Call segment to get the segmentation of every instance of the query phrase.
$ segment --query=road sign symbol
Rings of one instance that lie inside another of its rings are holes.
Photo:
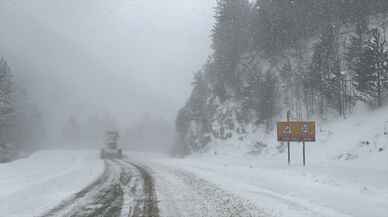
[[[291,130],[290,126],[286,126],[284,129],[283,133],[286,135],[291,135],[292,134],[292,130]]]

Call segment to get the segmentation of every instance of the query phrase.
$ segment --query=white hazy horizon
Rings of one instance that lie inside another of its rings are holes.
[[[80,118],[107,113],[115,117],[120,124],[125,126],[149,116],[166,120],[173,124],[176,112],[185,102],[190,93],[192,76],[206,60],[210,52],[210,29],[212,28],[214,0],[171,0],[161,2],[157,1],[123,0],[112,1],[94,0],[2,0],[0,4],[0,54],[9,62],[19,86],[23,87],[42,112],[50,130],[55,129],[72,115]]]

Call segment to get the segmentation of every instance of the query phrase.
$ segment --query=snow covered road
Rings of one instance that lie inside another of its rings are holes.
[[[40,151],[25,159],[21,159],[17,161],[5,164],[0,164],[0,217],[27,217],[38,216],[60,203],[62,200],[67,198],[78,192],[86,186],[95,181],[102,173],[104,169],[104,162],[98,158],[98,152],[94,151],[62,151]]]
[[[216,185],[196,176],[192,173],[170,167],[146,163],[154,177],[156,185],[156,190],[158,195],[160,211],[160,215],[166,217],[250,217],[264,217],[269,216],[259,209],[252,203],[222,189]]]
[[[209,217],[239,216],[244,217],[253,216],[258,217],[267,216],[253,204],[232,194],[205,180],[197,177],[191,173],[171,167],[160,166],[143,161],[131,161],[135,159],[109,160],[103,161],[99,159],[97,151],[44,151],[36,153],[31,157],[0,166],[1,189],[0,194],[0,217],[141,217],[192,217],[196,216]]]
[[[129,153],[125,159],[100,161],[97,151],[43,151],[35,154],[29,158],[0,166],[0,217],[156,217],[283,217],[361,217],[365,216],[378,217],[387,217],[388,209],[388,175],[386,170],[364,170],[336,167],[325,167],[311,166],[311,168],[283,167],[274,161],[268,163],[256,161],[229,160],[202,158],[172,159],[165,156],[136,153]],[[366,178],[370,175],[381,181]]]
[[[148,167],[153,168],[157,189],[160,196],[161,213],[169,213],[165,216],[175,216],[170,214],[168,208],[171,204],[179,203],[169,209],[175,210],[183,207],[181,216],[191,216],[185,213],[191,206],[184,204],[188,196],[194,204],[200,204],[202,200],[211,205],[211,201],[230,196],[234,201],[255,212],[250,216],[309,217],[388,217],[388,171],[384,169],[362,168],[346,162],[335,162],[324,164],[310,165],[304,168],[296,164],[289,167],[284,159],[277,159],[263,160],[246,157],[246,159],[202,156],[183,159],[173,159],[161,156],[150,156],[146,154],[135,153],[129,156],[134,159],[145,162]],[[202,192],[209,192],[208,198],[201,198]],[[186,197],[185,192],[191,192],[191,188],[195,192]],[[205,186],[212,186],[213,191],[206,190]],[[205,215],[198,213],[192,216],[207,216],[205,211]],[[195,193],[200,194],[197,201]],[[208,216],[218,216],[213,213]],[[167,188],[173,184],[174,188]],[[173,196],[162,197],[169,194]]]
[[[160,167],[152,164],[152,168],[137,162],[135,164],[128,159],[106,160],[104,173],[95,182],[49,211],[40,217],[141,217],[157,217],[161,216],[168,217],[222,217],[226,216],[241,217],[256,217],[267,216],[260,210],[251,203],[225,191],[214,185],[187,172],[166,167]]]
[[[69,199],[64,201],[41,217],[90,217],[94,216],[103,217],[133,217],[148,216],[159,217],[159,212],[156,205],[157,203],[155,193],[153,190],[153,183],[148,174],[141,168],[123,160],[105,160],[105,172],[93,183]]]

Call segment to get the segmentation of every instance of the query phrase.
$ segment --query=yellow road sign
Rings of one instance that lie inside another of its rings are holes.
[[[316,126],[315,122],[314,122],[289,121],[291,122],[278,122],[277,125],[277,133],[278,141],[285,142],[289,142],[287,141],[294,142],[312,142],[316,141]]]

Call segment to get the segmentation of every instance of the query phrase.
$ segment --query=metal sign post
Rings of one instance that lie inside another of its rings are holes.
[[[303,166],[306,166],[306,159],[305,156],[306,158],[305,153],[305,143],[303,140]]]
[[[291,162],[290,157],[290,142],[288,139],[287,143],[288,149],[288,164],[289,166]],[[291,115],[291,111],[289,110],[287,113],[287,122],[290,122]]]
[[[290,157],[290,143],[288,140],[287,144],[288,142],[288,164],[289,166],[291,162]]]
[[[305,137],[307,137],[309,132],[309,127],[307,123],[304,123],[303,126],[302,131],[302,135],[303,151],[303,166],[306,166],[306,161],[305,146]]]

